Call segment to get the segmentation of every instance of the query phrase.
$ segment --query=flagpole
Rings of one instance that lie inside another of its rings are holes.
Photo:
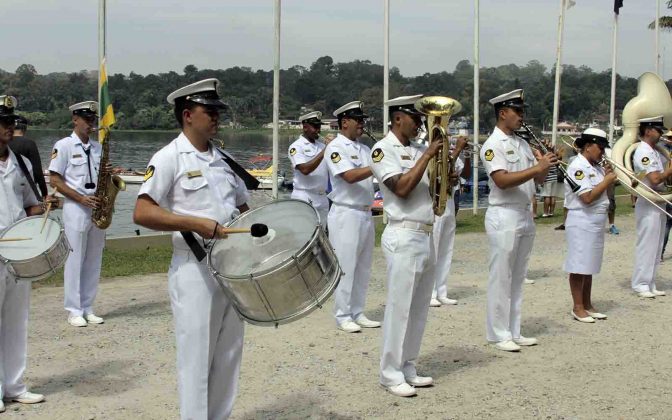
[[[478,184],[479,180],[478,173],[478,169],[479,149],[478,151],[480,129],[479,125],[480,111],[480,56],[479,23],[480,21],[479,0],[474,0],[474,69],[473,82],[474,86],[473,109],[473,139],[472,168],[472,214],[478,215]]]
[[[612,43],[612,64],[611,87],[610,107],[609,138],[610,145],[613,146],[614,140],[615,106],[616,82],[617,72],[616,68],[617,62],[617,52],[618,30],[618,14],[614,12]]]
[[[100,104],[102,99],[101,94],[102,81],[100,76],[101,66],[106,55],[106,0],[99,0],[98,23],[98,73],[98,103]],[[99,110],[99,119],[103,117],[105,110]],[[99,128],[100,126],[100,120],[99,121]]]
[[[388,134],[388,120],[389,122],[388,107],[385,103],[389,100],[389,25],[390,17],[389,12],[390,0],[384,0],[384,77],[383,96],[384,94],[383,103],[383,133]]]
[[[553,109],[552,143],[554,147],[557,139],[557,127],[559,115],[560,85],[562,66],[561,65],[562,47],[564,23],[565,5],[567,0],[560,0],[560,14],[558,23],[557,46],[555,82],[554,100]]]
[[[279,149],[279,98],[280,82],[279,78],[280,64],[280,38],[281,16],[281,0],[274,0],[274,61],[273,84],[273,151],[272,174],[272,196],[274,200],[278,200],[278,171]]]
[[[656,0],[656,9],[655,32],[655,70],[656,74],[660,75],[660,45],[659,41],[660,35],[660,0]]]

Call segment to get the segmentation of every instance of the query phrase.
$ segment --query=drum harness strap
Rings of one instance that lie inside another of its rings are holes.
[[[16,159],[21,170],[23,174],[27,179],[30,186],[39,203],[43,201],[41,196],[38,191],[35,183],[33,179],[31,174],[30,174],[24,161],[22,155],[15,154]]]

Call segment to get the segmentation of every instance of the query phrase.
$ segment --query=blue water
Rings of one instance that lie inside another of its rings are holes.
[[[176,137],[178,133],[163,133],[147,131],[145,132],[113,132],[111,147],[111,160],[113,165],[129,169],[143,171],[153,154]],[[224,141],[225,147],[243,166],[252,157],[261,154],[272,154],[272,136],[270,130],[266,133],[223,133],[218,137]],[[127,190],[119,193],[116,202],[112,225],[108,229],[108,237],[130,236],[138,234],[145,234],[151,231],[134,224],[131,220],[139,185],[128,185]],[[37,142],[44,169],[48,167],[52,146],[59,139],[69,135],[72,131],[42,130],[29,130],[26,136]],[[281,134],[279,144],[279,174],[285,173],[290,181],[292,172],[286,152],[289,146],[299,135],[298,130],[296,134]],[[251,206],[259,205],[272,200],[271,191],[256,191],[251,194]],[[472,207],[472,193],[463,193],[460,198],[460,208]],[[479,207],[486,206],[487,196],[479,191]],[[288,199],[290,192],[280,190],[279,197]],[[60,209],[53,213],[59,215]],[[367,138],[364,143],[371,143]]]

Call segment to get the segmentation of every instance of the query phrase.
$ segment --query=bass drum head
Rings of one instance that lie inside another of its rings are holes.
[[[0,234],[0,238],[30,238],[29,240],[10,242],[0,242],[0,256],[9,261],[25,261],[40,255],[49,250],[52,246],[58,242],[61,234],[61,225],[53,219],[47,218],[44,228],[40,234],[43,221],[43,216],[32,216],[18,221],[11,225]]]
[[[210,262],[212,269],[222,276],[230,279],[234,278],[249,279],[251,275],[260,275],[268,272],[300,252],[311,240],[315,233],[316,228],[320,226],[317,212],[310,204],[299,200],[279,200],[247,212],[235,219],[228,227],[237,228],[249,228],[252,224],[259,223],[268,225],[268,234],[260,238],[253,237],[249,234],[231,234],[225,239],[217,241],[210,251]]]

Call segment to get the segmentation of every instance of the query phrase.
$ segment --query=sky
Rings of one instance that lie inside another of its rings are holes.
[[[133,72],[143,74],[182,70],[191,63],[200,69],[240,66],[269,70],[273,68],[273,0],[107,0],[107,57],[109,74]],[[33,64],[40,74],[97,69],[97,0],[2,0],[0,4],[1,36],[13,44],[5,43],[0,69],[13,72],[21,63]],[[359,59],[383,64],[383,0],[282,0],[281,67],[308,66],[320,56],[329,55],[338,63]],[[465,59],[473,61],[474,0],[390,0],[390,66],[398,67],[404,77],[453,70],[458,62]],[[483,68],[513,63],[523,65],[536,59],[550,68],[554,65],[560,0],[480,0],[480,63]],[[566,12],[563,64],[585,65],[599,71],[611,68],[613,0],[576,0],[576,5]],[[654,32],[646,27],[655,17],[656,0],[625,0],[619,20],[618,72],[635,77],[646,71],[655,71]],[[672,77],[672,32],[660,34],[661,72],[664,78]],[[672,11],[661,2],[661,15],[672,15]]]

